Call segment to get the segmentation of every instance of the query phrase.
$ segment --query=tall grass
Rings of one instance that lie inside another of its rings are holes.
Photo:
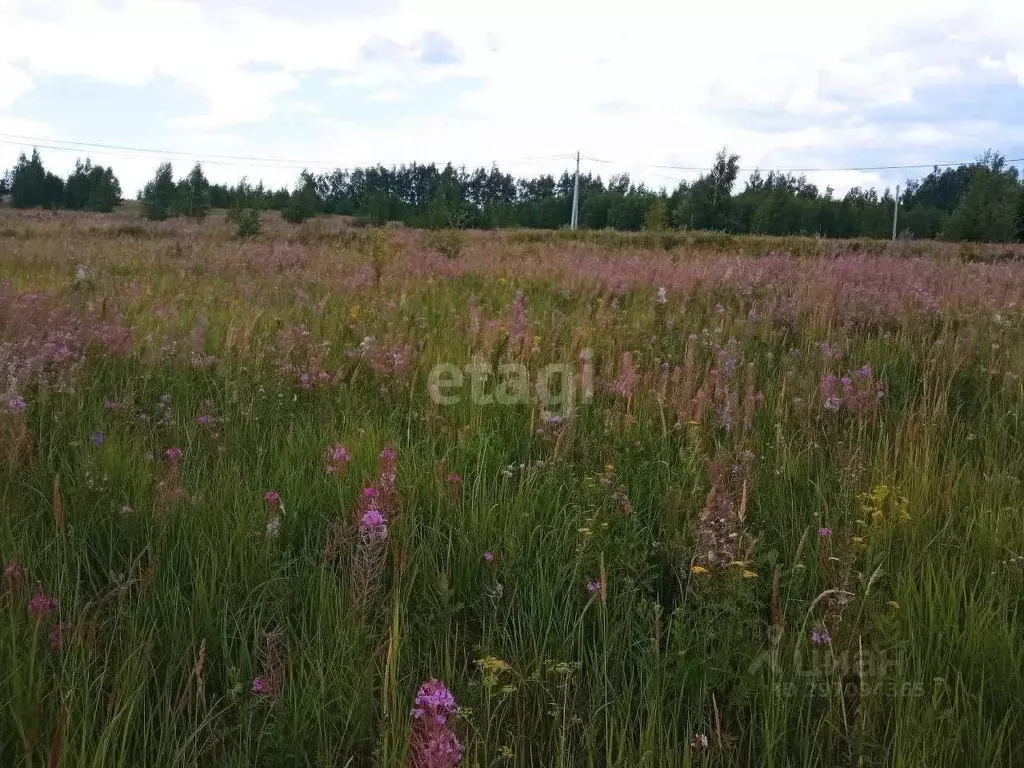
[[[158,224],[110,238],[100,217],[7,218],[0,252],[0,565],[8,565],[0,597],[0,765],[402,766],[413,760],[414,699],[423,681],[441,679],[461,707],[451,724],[468,766],[1018,765],[1024,720],[1024,521],[1022,391],[1024,269],[1010,265],[967,265],[943,255],[906,262],[885,254],[753,258],[631,245],[623,254],[557,238],[536,243],[494,234],[467,238],[454,258],[437,253],[412,230],[296,238],[274,222],[257,242],[236,241],[222,222]],[[550,363],[578,366],[586,349],[593,351],[595,397],[578,399],[567,419],[551,418],[536,395],[518,406],[474,402],[468,380],[456,405],[434,403],[427,381],[435,363],[520,362],[534,379]],[[365,487],[382,487],[380,452],[389,444],[397,450],[396,497],[387,503],[388,538],[372,543],[358,530]],[[828,373],[866,390],[822,397]],[[330,447],[339,443],[351,456],[331,464]]]

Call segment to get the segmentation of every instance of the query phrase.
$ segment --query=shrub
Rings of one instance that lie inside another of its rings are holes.
[[[252,208],[240,208],[232,211],[232,215],[230,217],[236,225],[236,233],[239,238],[250,238],[255,237],[260,234],[261,228],[261,215],[259,210]]]
[[[464,241],[460,232],[454,229],[444,229],[424,233],[424,244],[436,251],[448,259],[456,259],[461,255],[464,248]]]

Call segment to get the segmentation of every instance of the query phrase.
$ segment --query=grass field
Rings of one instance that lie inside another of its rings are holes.
[[[964,254],[951,245],[903,243],[843,248],[829,242],[588,236],[520,232],[459,234],[360,229],[329,219],[294,227],[269,218],[259,239],[238,241],[226,222],[144,224],[133,217],[0,213],[0,765],[15,766],[447,766],[577,766],[1007,766],[1024,764],[1024,268],[1006,248]]]

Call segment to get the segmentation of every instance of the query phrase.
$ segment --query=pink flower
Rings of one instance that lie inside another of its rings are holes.
[[[334,464],[345,463],[349,462],[351,458],[347,447],[341,444],[333,444],[329,450],[329,455],[330,461]]]
[[[279,507],[281,503],[281,499],[279,493],[269,489],[264,495],[264,501],[271,509],[275,509]]]
[[[490,563],[494,561],[494,552],[488,551],[483,553],[483,558],[486,562]]]
[[[22,566],[16,561],[9,561],[5,568],[4,574],[6,578],[12,581],[19,578],[23,571]]]
[[[58,602],[55,598],[47,596],[41,590],[38,594],[32,597],[29,604],[29,611],[32,616],[36,617],[40,617],[48,615],[58,608]]]
[[[182,453],[180,448],[174,447],[166,449],[165,456],[169,462],[177,462],[180,458]]]
[[[252,681],[251,692],[258,695],[264,695],[268,693],[270,689],[270,687],[266,679],[262,677],[257,677]]]
[[[826,537],[831,536],[832,532],[830,528],[823,527],[818,529],[818,533],[819,537]]]
[[[201,415],[196,418],[196,423],[199,425],[209,425],[212,421],[212,417],[208,415]]]
[[[461,484],[462,480],[461,476],[456,473],[451,473],[447,475],[447,480],[450,484],[455,485]]]
[[[19,396],[13,396],[8,398],[8,411],[13,414],[21,412],[25,410],[26,406],[24,399]]]
[[[58,651],[63,647],[64,641],[64,632],[68,629],[68,625],[63,622],[57,622],[50,631],[49,636],[49,647],[51,651]]]

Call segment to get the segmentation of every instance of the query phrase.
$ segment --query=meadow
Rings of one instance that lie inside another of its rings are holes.
[[[241,241],[219,213],[204,221],[141,223],[136,216],[0,212],[0,766],[1009,766],[1024,763],[1024,265],[1013,247],[764,238],[363,229],[334,216],[291,226],[268,213],[261,236]]]

